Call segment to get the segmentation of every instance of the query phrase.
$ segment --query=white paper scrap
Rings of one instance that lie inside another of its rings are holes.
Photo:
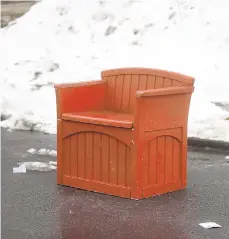
[[[200,223],[199,225],[207,229],[215,228],[219,228],[223,227],[218,224],[214,222],[206,222],[204,223]]]
[[[22,165],[18,167],[14,167],[13,169],[13,173],[26,173],[26,167],[23,165]]]

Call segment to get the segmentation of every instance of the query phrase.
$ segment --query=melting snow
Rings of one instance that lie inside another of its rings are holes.
[[[53,156],[57,156],[57,151],[55,150],[46,149],[44,148],[37,150],[33,148],[32,148],[27,151],[27,152],[31,154],[46,155]]]
[[[51,161],[47,163],[39,162],[25,162],[18,164],[20,165],[19,168],[25,168],[26,170],[37,171],[46,172],[51,171],[55,171],[57,167],[56,166],[56,162],[52,161]]]

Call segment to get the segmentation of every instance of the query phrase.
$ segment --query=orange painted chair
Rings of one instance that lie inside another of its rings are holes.
[[[57,104],[57,184],[64,185],[128,198],[139,199],[183,189],[187,186],[187,127],[190,101],[194,86],[194,78],[180,74],[157,69],[137,68],[122,68],[103,71],[101,75],[102,80],[76,84],[55,84]]]

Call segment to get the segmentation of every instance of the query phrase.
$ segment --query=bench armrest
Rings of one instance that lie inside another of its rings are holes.
[[[183,87],[174,87],[158,89],[154,90],[138,91],[136,94],[136,100],[135,119],[136,125],[146,131],[165,129],[178,127],[182,127],[187,125],[188,119],[189,109],[191,97],[194,87],[192,86],[185,86]]]
[[[57,117],[60,120],[63,113],[70,113],[86,111],[101,110],[105,108],[105,101],[107,86],[107,81],[98,80],[96,81],[85,82],[77,83],[71,83],[55,84],[56,97]]]
[[[155,96],[164,95],[181,94],[192,93],[194,91],[194,87],[192,86],[186,86],[182,87],[172,87],[156,89],[153,89],[141,91],[137,91],[136,96],[139,97],[146,97]]]

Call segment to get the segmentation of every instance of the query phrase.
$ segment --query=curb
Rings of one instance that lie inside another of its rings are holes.
[[[224,150],[229,151],[229,142],[213,140],[206,139],[202,139],[194,137],[190,137],[189,139],[188,137],[188,146],[200,148],[209,148],[213,149]]]

